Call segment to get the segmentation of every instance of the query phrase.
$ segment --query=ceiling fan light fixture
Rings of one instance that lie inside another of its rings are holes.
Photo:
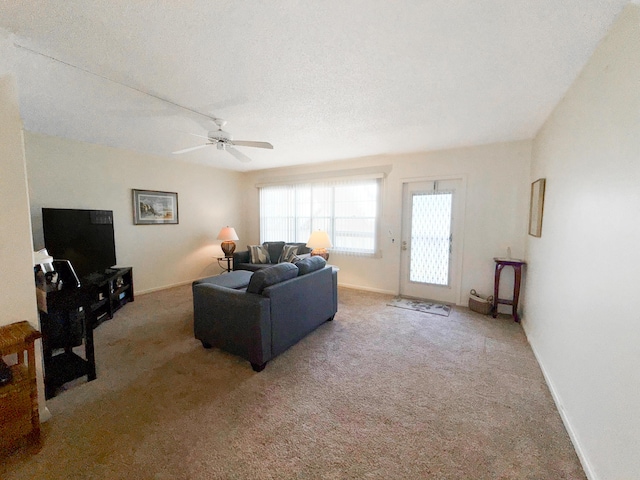
[[[209,139],[218,141],[223,140],[231,140],[232,138],[230,134],[229,133],[222,130],[214,130],[216,131],[212,131],[208,132],[208,137]]]
[[[225,150],[225,146],[224,142],[220,141],[218,141],[216,145],[217,149],[220,150]]]

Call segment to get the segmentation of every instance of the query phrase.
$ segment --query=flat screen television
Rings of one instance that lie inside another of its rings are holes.
[[[47,208],[42,208],[43,227],[45,246],[52,257],[57,260],[69,260],[78,276],[81,280],[94,273],[103,272],[117,263],[116,259],[113,220],[113,212],[109,210],[90,210]]]

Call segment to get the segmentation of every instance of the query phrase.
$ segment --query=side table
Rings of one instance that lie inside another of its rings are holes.
[[[220,267],[226,270],[226,272],[230,272],[232,269],[232,265],[233,257],[230,257],[226,256],[224,257],[218,257],[217,260]],[[224,260],[226,261],[226,266],[220,263],[220,262]]]
[[[493,258],[496,263],[495,270],[493,310],[492,315],[495,319],[498,313],[497,309],[499,304],[512,305],[512,314],[515,322],[520,322],[517,309],[521,284],[522,267],[527,264],[523,260],[504,258]],[[514,270],[514,286],[513,297],[511,300],[499,298],[499,290],[500,278],[502,271],[505,266],[511,266]]]
[[[16,447],[19,441],[26,438],[36,444],[40,443],[40,425],[38,407],[34,341],[42,336],[40,332],[32,327],[27,320],[0,327],[0,358],[9,355],[17,355],[17,363],[11,366],[12,380],[7,384],[0,387],[0,452],[8,451]]]

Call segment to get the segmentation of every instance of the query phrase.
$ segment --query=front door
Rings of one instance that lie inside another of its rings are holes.
[[[446,303],[457,303],[459,291],[462,227],[462,179],[413,182],[403,184],[403,220],[401,254],[401,271],[400,292],[402,296],[425,299]]]

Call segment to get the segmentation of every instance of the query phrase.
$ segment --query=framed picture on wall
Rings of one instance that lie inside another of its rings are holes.
[[[545,188],[546,178],[541,178],[531,184],[530,212],[529,223],[529,235],[536,237],[541,237],[541,233],[543,214]]]
[[[167,224],[178,224],[178,194],[174,192],[139,190],[133,189],[134,225]]]

